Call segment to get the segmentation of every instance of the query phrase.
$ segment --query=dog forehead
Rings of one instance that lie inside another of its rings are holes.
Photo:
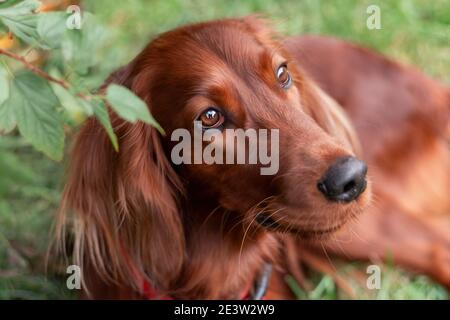
[[[165,67],[172,67],[177,74],[183,73],[183,70],[194,72],[194,76],[202,73],[207,76],[210,70],[221,68],[230,69],[238,75],[243,74],[247,75],[262,65],[260,64],[271,64],[271,60],[274,50],[260,39],[254,34],[234,23],[227,21],[215,21],[217,22],[204,23],[182,27],[166,33],[162,35],[152,43],[153,51],[158,53],[158,58],[166,61]]]
[[[257,35],[234,25],[224,24],[215,24],[211,24],[200,27],[193,32],[193,36],[198,40],[200,46],[203,46],[221,58],[228,63],[237,63],[243,60],[254,61],[255,56],[257,56],[268,49],[257,36]]]
[[[151,47],[153,76],[151,80],[153,97],[164,96],[165,101],[171,101],[178,100],[181,107],[191,98],[197,96],[206,97],[212,101],[220,104],[239,105],[246,109],[253,109],[257,106],[273,104],[270,97],[275,98],[267,92],[277,89],[275,74],[276,67],[284,60],[276,48],[260,39],[256,34],[235,24],[216,22],[199,24],[179,28],[164,34],[154,41]],[[170,94],[160,88],[171,87]]]

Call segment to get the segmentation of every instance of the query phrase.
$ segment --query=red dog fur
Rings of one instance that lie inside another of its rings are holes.
[[[325,244],[328,250],[352,259],[384,258],[389,253],[397,263],[429,275],[450,287],[450,236],[443,217],[450,209],[449,153],[445,135],[450,105],[450,90],[414,70],[401,66],[367,50],[333,39],[309,37],[297,37],[276,41],[273,34],[260,20],[251,17],[216,21],[186,26],[164,33],[150,43],[130,64],[113,74],[108,81],[126,86],[147,102],[151,112],[168,134],[162,137],[154,128],[142,123],[127,123],[111,112],[114,129],[120,141],[120,152],[116,153],[100,124],[92,118],[85,124],[76,139],[62,205],[60,227],[65,224],[67,209],[74,209],[74,259],[84,267],[84,280],[92,298],[138,298],[144,277],[159,294],[179,298],[237,298],[252,284],[264,261],[273,261],[276,266],[269,291],[272,298],[292,298],[283,281],[284,272],[299,275],[295,268],[303,254],[322,252],[315,249],[318,243]],[[227,124],[230,128],[278,128],[280,132],[280,169],[276,176],[260,176],[258,166],[220,165],[190,165],[176,166],[170,163],[171,132],[178,128],[191,128],[195,116],[208,106],[220,106],[231,119]],[[343,156],[360,154],[369,166],[370,184],[356,200],[346,203],[328,201],[317,189],[317,182],[334,160]],[[280,88],[274,74],[285,60],[294,84],[286,90]],[[279,224],[278,233],[253,223],[258,214],[270,214]],[[342,230],[328,238],[323,237],[343,225]]]
[[[373,185],[373,203],[357,221],[349,225],[326,243],[326,249],[349,259],[390,259],[415,271],[430,275],[450,289],[450,196],[450,162],[448,138],[448,129],[450,110],[450,89],[430,79],[414,69],[399,65],[371,51],[336,39],[317,37],[294,37],[287,39],[285,44],[296,60],[322,88],[344,107],[356,130],[362,146],[365,160],[368,164]]]

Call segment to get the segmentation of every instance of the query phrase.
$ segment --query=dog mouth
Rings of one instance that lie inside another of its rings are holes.
[[[299,236],[303,238],[325,237],[335,232],[341,228],[345,223],[345,221],[332,227],[320,229],[302,229],[288,224],[288,225],[276,221],[271,217],[263,214],[259,214],[255,219],[258,224],[267,230],[274,232],[287,233],[293,234]]]

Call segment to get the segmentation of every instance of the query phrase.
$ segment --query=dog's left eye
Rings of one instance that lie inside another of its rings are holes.
[[[279,83],[282,88],[287,89],[291,86],[292,80],[286,64],[282,64],[278,69],[276,73],[276,76]]]
[[[224,122],[224,118],[223,114],[219,111],[213,108],[210,108],[205,111],[201,113],[198,119],[202,123],[202,127],[206,129],[219,127]]]

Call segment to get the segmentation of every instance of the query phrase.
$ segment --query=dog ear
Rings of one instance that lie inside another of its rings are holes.
[[[182,187],[179,179],[165,156],[157,130],[141,122],[133,123],[126,122],[110,112],[112,124],[119,141],[120,151],[115,151],[106,133],[96,119],[90,118],[76,137],[70,160],[67,183],[64,190],[59,219],[59,230],[63,232],[68,210],[74,210],[73,223],[75,241],[74,250],[74,260],[82,267],[84,259],[89,259],[89,265],[106,281],[116,283],[133,283],[136,289],[141,289],[145,279],[163,293],[180,270],[183,262],[184,244],[184,236],[177,200]],[[126,86],[133,90],[136,71],[131,64],[111,75],[104,86],[112,82]]]

